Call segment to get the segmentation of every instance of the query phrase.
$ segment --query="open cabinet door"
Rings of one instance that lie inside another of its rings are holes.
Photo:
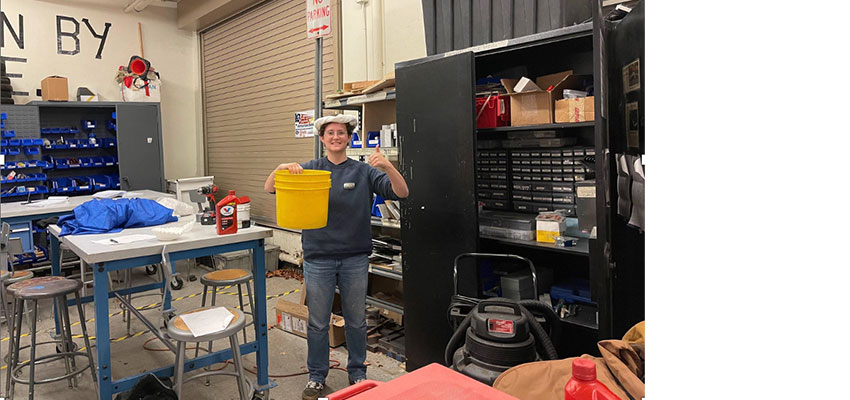
[[[645,319],[645,225],[643,216],[642,201],[635,201],[643,198],[642,156],[645,152],[644,140],[645,134],[645,42],[644,38],[645,2],[641,1],[622,20],[608,24],[606,42],[608,77],[608,93],[606,106],[608,110],[608,140],[607,185],[610,211],[608,226],[611,296],[612,337],[620,337],[634,324]],[[623,161],[629,171],[623,174],[618,166],[618,155],[623,155]]]
[[[402,220],[401,229],[404,297],[405,301],[404,317],[407,370],[411,371],[433,362],[443,363],[444,350],[452,333],[445,315],[453,290],[453,260],[459,253],[476,251],[478,233],[474,175],[474,78],[473,53],[467,52],[451,56],[403,63],[396,66],[397,124],[400,141],[400,165],[410,190],[409,198],[401,202]]]

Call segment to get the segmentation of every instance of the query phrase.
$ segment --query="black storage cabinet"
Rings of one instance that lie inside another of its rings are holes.
[[[643,233],[629,227],[616,213],[616,171],[612,152],[642,154],[644,149],[626,149],[622,128],[618,126],[609,132],[608,119],[620,121],[624,94],[609,93],[610,83],[619,79],[621,67],[639,57],[643,67],[643,5],[626,18],[631,21],[629,28],[616,33],[616,24],[603,20],[600,3],[594,2],[593,21],[507,41],[396,64],[397,116],[400,144],[400,168],[410,187],[410,197],[402,203],[403,260],[407,370],[411,371],[433,362],[443,363],[444,349],[451,335],[446,313],[452,293],[452,266],[454,257],[461,253],[494,249],[494,244],[479,238],[476,196],[476,144],[479,139],[503,138],[505,129],[477,131],[475,127],[475,79],[497,74],[534,77],[571,69],[576,74],[592,74],[595,88],[595,121],[567,127],[563,124],[552,124],[543,129],[564,130],[577,137],[582,144],[594,147],[596,155],[597,231],[585,254],[567,254],[537,249],[529,250],[550,261],[561,262],[564,269],[583,265],[591,285],[592,299],[598,306],[597,323],[583,326],[565,323],[559,351],[563,357],[596,352],[596,340],[621,337],[631,325],[644,319],[644,288]],[[521,252],[523,248],[497,243],[495,247],[505,253]],[[641,38],[637,45],[629,42],[636,34]],[[478,278],[474,276],[461,276],[461,280]],[[640,88],[641,114],[644,110]]]

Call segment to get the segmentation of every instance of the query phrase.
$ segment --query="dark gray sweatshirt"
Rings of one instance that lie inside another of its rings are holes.
[[[328,208],[328,223],[326,227],[319,229],[302,230],[302,245],[305,259],[326,258],[341,258],[361,254],[368,254],[372,252],[371,233],[371,210],[373,193],[390,200],[398,199],[392,189],[391,181],[386,174],[366,163],[348,159],[337,166],[324,157],[301,164],[304,169],[326,170],[331,172],[331,185]]]

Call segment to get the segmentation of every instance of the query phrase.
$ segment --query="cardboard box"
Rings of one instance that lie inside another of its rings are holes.
[[[580,89],[587,76],[573,75],[571,70],[558,73],[539,77],[534,80],[534,84],[525,84],[518,88],[524,91],[520,93],[514,90],[521,80],[515,79],[502,79],[501,82],[510,96],[511,120],[511,126],[521,126],[554,123],[554,107],[555,101],[563,98],[563,89],[571,88]]]
[[[560,123],[580,122],[591,121],[595,120],[594,103],[594,96],[589,97],[566,99],[560,99],[555,102],[555,122]]]
[[[307,306],[302,303],[305,301],[305,293],[303,284],[301,300],[302,304],[298,304],[279,298],[275,306],[276,320],[274,327],[293,334],[306,338],[309,316],[309,311]],[[336,347],[345,343],[345,327],[344,318],[335,314],[331,314],[329,333],[329,343],[330,347]],[[337,302],[338,295],[334,297]]]
[[[563,236],[566,229],[566,222],[562,217],[555,214],[541,214],[536,219],[536,238],[537,242],[554,243],[557,236]]]
[[[45,77],[41,82],[41,96],[44,101],[69,101],[69,95],[68,82],[67,78],[58,76]]]

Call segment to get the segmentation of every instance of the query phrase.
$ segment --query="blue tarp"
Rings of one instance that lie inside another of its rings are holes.
[[[134,228],[159,225],[179,220],[173,214],[173,210],[163,206],[152,200],[146,199],[93,199],[74,208],[73,214],[60,217],[57,224],[62,229],[59,237],[71,234],[94,234],[119,232],[126,228]]]

